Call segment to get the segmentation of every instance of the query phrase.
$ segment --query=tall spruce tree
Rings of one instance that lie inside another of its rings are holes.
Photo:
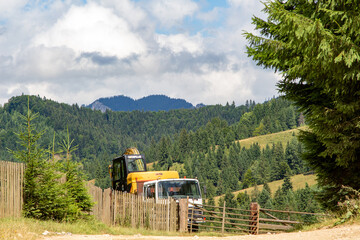
[[[360,0],[320,0],[316,1],[302,0],[293,0],[285,1],[276,0],[264,2],[265,7],[264,11],[268,16],[265,21],[257,17],[253,17],[253,23],[260,32],[261,37],[250,33],[245,33],[249,43],[247,52],[258,64],[282,73],[282,79],[277,86],[286,97],[294,102],[304,114],[310,130],[302,133],[301,137],[306,149],[305,159],[318,175],[318,184],[324,188],[320,198],[323,205],[332,210],[336,210],[336,203],[343,198],[339,190],[342,185],[347,185],[356,189],[360,189],[360,100],[359,96],[360,92],[360,37],[359,33],[360,27]]]

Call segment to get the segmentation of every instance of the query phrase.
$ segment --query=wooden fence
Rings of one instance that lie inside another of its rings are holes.
[[[113,214],[112,219],[114,225],[119,225],[145,228],[155,230],[172,231],[176,231],[178,228],[178,205],[175,200],[171,198],[165,199],[155,202],[155,199],[146,199],[144,200],[142,196],[116,191],[113,191],[113,197],[112,210]]]
[[[266,233],[270,232],[275,233],[283,231],[288,231],[294,229],[298,225],[309,224],[318,221],[318,219],[327,216],[324,214],[278,210],[266,209],[260,208],[259,203],[251,203],[249,210],[226,207],[226,201],[224,201],[224,205],[220,206],[200,205],[194,204],[195,208],[189,208],[188,215],[190,220],[189,231],[191,232],[195,229],[196,231],[201,230],[208,230],[217,231],[222,233],[227,232],[253,234]],[[207,219],[204,222],[198,222],[201,218]],[[200,211],[201,217],[199,214]]]
[[[118,225],[136,227],[140,227],[154,230],[175,231],[179,228],[178,217],[178,205],[175,200],[169,198],[160,201],[156,204],[155,199],[148,199],[144,200],[141,196],[117,191],[111,191],[111,189],[106,189],[104,190],[89,183],[88,182],[87,187],[91,196],[92,196],[95,204],[91,213],[99,220],[110,225]]]
[[[5,217],[20,217],[21,215],[23,203],[23,186],[24,176],[25,164],[12,162],[0,161],[0,218]]]
[[[95,216],[95,218],[105,223],[110,225],[111,223],[111,211],[110,207],[111,199],[111,190],[109,189],[102,190],[102,189],[89,182],[88,182],[86,186],[87,186],[89,193],[92,197],[95,204],[93,207],[92,212],[91,214]]]
[[[293,211],[267,209],[261,208],[258,204],[258,214],[259,218],[258,223],[258,232],[261,233],[273,232],[286,231],[293,230],[295,227],[303,225],[311,224],[319,221],[319,219],[329,215],[324,214]]]

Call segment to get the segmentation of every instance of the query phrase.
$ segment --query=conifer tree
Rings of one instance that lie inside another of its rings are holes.
[[[71,206],[71,202],[67,201],[65,193],[59,181],[60,175],[56,173],[56,169],[55,165],[46,159],[46,150],[39,145],[39,140],[44,132],[38,131],[36,129],[33,122],[38,116],[37,112],[35,115],[30,109],[28,100],[28,107],[26,115],[21,115],[24,122],[23,127],[18,134],[19,141],[21,148],[16,151],[12,151],[15,157],[26,164],[25,172],[24,195],[24,199],[23,212],[25,217],[29,217],[46,220],[51,219],[63,220],[67,214],[65,209],[67,205]]]
[[[268,193],[269,191],[270,196],[271,194],[271,190],[267,182],[266,181],[263,185],[263,189],[265,189]]]
[[[81,171],[79,164],[75,163],[72,159],[72,154],[78,147],[73,145],[74,140],[70,140],[70,136],[67,128],[67,134],[66,139],[63,140],[60,145],[65,156],[63,164],[63,169],[65,174],[66,180],[64,184],[65,190],[66,188],[66,193],[67,197],[73,201],[73,205],[76,205],[72,208],[73,214],[72,216],[70,215],[68,220],[73,220],[80,217],[85,214],[90,212],[93,205],[91,198],[84,184],[84,177]]]
[[[249,168],[244,175],[243,180],[242,186],[243,188],[247,188],[250,187],[256,183],[255,179],[252,172],[250,168]]]
[[[286,174],[284,180],[283,184],[282,185],[282,189],[284,192],[291,191],[293,190],[293,186],[291,182],[290,175],[288,174]]]
[[[268,16],[266,21],[253,16],[253,23],[259,31],[261,36],[250,33],[245,33],[249,43],[247,52],[258,64],[268,68],[272,68],[282,74],[282,79],[278,85],[279,89],[288,99],[293,101],[304,115],[311,130],[302,133],[301,139],[306,149],[305,159],[318,175],[318,184],[324,188],[320,197],[323,205],[332,210],[336,210],[337,202],[342,200],[343,196],[340,191],[341,185],[347,185],[356,189],[360,189],[360,131],[359,123],[360,113],[360,67],[360,41],[359,28],[360,2],[356,0],[321,0],[317,1],[297,0],[282,1],[275,0],[265,2],[265,12]]]
[[[247,193],[246,191],[244,192],[239,192],[236,198],[236,199],[238,203],[239,208],[244,209],[248,209],[250,206],[251,201],[250,197]]]
[[[79,174],[75,168],[71,164],[70,160],[67,156],[67,163],[66,182],[62,185],[60,168],[58,163],[55,159],[55,140],[53,140],[53,144],[48,151],[39,145],[39,141],[43,133],[36,130],[33,121],[39,116],[30,110],[28,99],[28,107],[26,115],[22,116],[25,124],[18,134],[20,146],[23,147],[16,151],[12,151],[15,156],[21,161],[26,163],[25,173],[24,194],[24,199],[23,212],[25,217],[35,218],[45,220],[74,220],[80,217],[82,211],[90,211],[92,203],[86,189],[83,184],[83,179],[80,179]],[[71,153],[71,144],[69,144],[67,155]]]
[[[258,202],[262,208],[263,207],[268,206],[268,202],[271,201],[271,196],[270,192],[266,191],[268,190],[264,188],[263,189],[260,193],[258,197]]]

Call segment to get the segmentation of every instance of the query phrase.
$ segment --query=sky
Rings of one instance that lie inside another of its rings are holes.
[[[23,94],[37,95],[60,102],[70,104],[87,105],[99,98],[123,95],[136,99],[153,94],[163,94],[173,98],[182,98],[195,105],[201,103],[208,105],[233,103],[240,105],[251,99],[261,103],[278,94],[276,84],[280,77],[271,70],[266,70],[256,64],[246,53],[246,40],[243,35],[244,31],[255,32],[251,19],[253,15],[265,18],[262,12],[263,6],[259,0],[0,0],[0,104],[6,103],[9,98]]]

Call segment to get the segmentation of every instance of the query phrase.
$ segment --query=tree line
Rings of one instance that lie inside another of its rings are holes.
[[[170,161],[183,163],[185,158],[189,157],[190,152],[200,152],[204,153],[214,146],[229,147],[233,141],[251,136],[290,129],[300,124],[301,116],[291,104],[292,103],[281,98],[275,98],[261,104],[257,104],[253,101],[247,101],[245,105],[237,106],[233,103],[223,106],[219,105],[202,107],[198,109],[182,109],[170,111],[150,112],[135,111],[131,112],[119,112],[107,111],[103,113],[75,105],[60,103],[35,96],[30,96],[30,110],[40,113],[36,121],[36,126],[45,131],[39,143],[42,146],[47,146],[52,140],[54,131],[59,138],[66,138],[68,128],[71,138],[79,146],[73,155],[74,160],[81,164],[88,178],[95,179],[98,186],[105,188],[110,186],[110,180],[108,174],[108,165],[113,158],[120,155],[128,146],[135,146],[145,155],[148,162],[158,161],[161,168],[166,168],[166,164],[161,164],[166,160],[171,165]],[[0,108],[0,158],[8,160],[16,160],[6,149],[17,149],[17,140],[16,131],[21,124],[21,115],[27,112],[27,95],[11,98],[8,103]]]
[[[195,145],[189,146],[186,139],[191,137],[183,130],[177,141],[167,141],[163,138],[154,149],[158,152],[153,153],[158,161],[152,165],[154,170],[166,170],[170,168],[177,169],[181,176],[193,177],[199,179],[202,185],[206,186],[208,197],[212,197],[226,193],[228,191],[234,191],[268,182],[282,179],[286,176],[308,172],[310,170],[303,161],[301,157],[303,150],[302,144],[294,137],[284,147],[281,142],[275,144],[268,145],[263,149],[256,143],[252,144],[249,148],[241,147],[238,141],[233,141],[228,144],[218,145],[213,144],[206,148],[202,149]],[[183,143],[187,148],[181,147]],[[152,157],[152,153],[147,155]]]
[[[165,170],[172,168],[178,170],[181,176],[196,177],[206,189],[206,197],[211,200],[215,196],[223,194],[228,197],[230,192],[280,179],[286,178],[292,175],[306,172],[310,170],[302,160],[303,145],[294,137],[283,146],[280,142],[261,148],[256,142],[248,148],[242,147],[237,140],[244,138],[285,130],[296,127],[304,123],[301,115],[296,110],[289,101],[279,98],[274,98],[262,104],[255,104],[252,100],[240,108],[245,109],[238,122],[230,123],[220,117],[211,118],[206,124],[194,130],[182,128],[173,134],[171,130],[157,141],[155,140],[156,136],[152,136],[149,144],[142,143],[145,147],[144,153],[148,162],[152,162],[154,170]],[[69,171],[73,174],[84,170],[88,179],[96,178],[96,184],[104,188],[109,187],[110,181],[107,166],[113,156],[118,156],[119,150],[105,150],[100,150],[101,139],[91,139],[92,135],[85,129],[98,123],[102,127],[94,130],[99,136],[112,139],[119,129],[113,129],[102,121],[104,116],[110,116],[119,114],[112,112],[101,113],[87,109],[80,108],[34,97],[32,98],[41,102],[43,107],[48,105],[62,109],[74,110],[80,114],[90,114],[84,119],[76,115],[72,115],[72,111],[61,111],[56,114],[56,119],[63,113],[65,118],[72,120],[66,125],[66,130],[55,131],[53,123],[48,125],[54,118],[51,114],[42,113],[37,115],[35,129],[42,132],[41,136],[38,140],[40,148],[48,147],[54,136],[61,139],[67,139],[62,146],[69,153],[70,138],[69,133],[74,127],[69,123],[78,122],[78,126],[83,128],[74,130],[84,138],[76,148],[71,150],[71,155],[78,164],[73,165],[67,160],[57,167],[49,161],[42,162],[38,167],[45,166],[48,170],[35,170],[39,173],[40,171],[49,172],[48,178],[55,179],[54,169]],[[21,109],[22,104],[18,104],[15,108],[12,103],[12,107],[5,105],[2,112],[2,120],[10,116],[11,121],[2,121],[16,129],[22,118]],[[130,112],[127,117],[135,123],[141,114],[148,114],[143,112]],[[51,192],[55,192],[62,188],[53,183],[44,182],[43,187],[47,184]],[[68,202],[75,197],[69,197],[60,191],[57,195],[66,197],[59,202]],[[89,147],[88,142],[93,142],[91,156],[83,150]],[[228,111],[238,108],[234,104],[221,107]],[[259,201],[266,203],[262,198],[272,194],[258,193]],[[267,205],[277,206],[278,198],[272,199]],[[41,191],[34,189],[39,186],[34,185],[28,193],[35,193]],[[79,178],[69,175],[69,179],[75,184]],[[30,212],[28,216],[37,217],[35,212]],[[32,104],[35,109],[42,110],[38,105]],[[25,150],[14,144],[19,151]],[[55,200],[47,199],[47,201],[58,202],[59,199]],[[78,136],[71,141],[77,143]],[[55,209],[65,209],[60,205]],[[81,188],[74,192],[80,191],[83,196]],[[285,198],[279,191],[279,196]],[[148,129],[146,125],[141,129]],[[2,133],[9,133],[3,129]],[[135,129],[144,135],[141,130]],[[0,143],[7,144],[6,140]],[[30,105],[25,111],[29,111]],[[244,196],[238,196],[240,200]],[[120,112],[121,116],[126,114]],[[112,132],[113,135],[106,136]],[[173,115],[170,119],[175,119]],[[14,136],[18,136],[15,131]],[[76,212],[80,211],[72,208]],[[61,212],[56,214],[61,216]],[[52,138],[49,134],[53,134]]]

